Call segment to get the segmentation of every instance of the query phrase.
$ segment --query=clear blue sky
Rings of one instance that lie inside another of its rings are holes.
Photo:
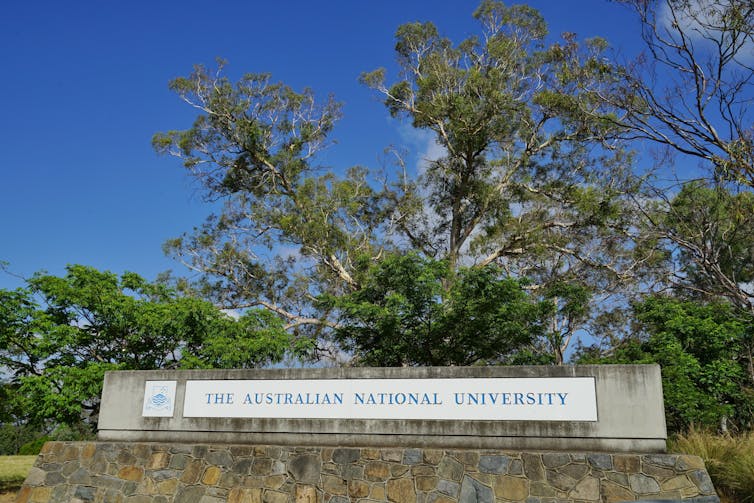
[[[217,55],[230,61],[226,72],[232,79],[245,72],[271,72],[275,78],[297,89],[309,86],[321,97],[331,93],[344,104],[344,116],[333,136],[337,142],[321,160],[338,170],[357,164],[376,167],[382,149],[390,144],[413,144],[372,93],[357,82],[360,72],[393,64],[394,31],[402,22],[430,20],[456,41],[475,32],[474,1],[236,1],[209,2],[160,0],[123,2],[30,0],[5,3],[0,16],[0,94],[3,98],[3,116],[0,128],[0,260],[10,262],[10,271],[27,276],[40,269],[62,275],[66,264],[79,263],[119,272],[130,270],[152,279],[167,268],[183,274],[180,265],[162,255],[161,243],[201,223],[209,210],[176,159],[156,156],[149,142],[156,131],[188,128],[195,114],[166,88],[169,79],[190,73],[193,63],[212,65]],[[625,8],[605,0],[543,0],[528,2],[543,12],[553,34],[571,30],[583,38],[601,35],[626,54],[634,53],[638,44],[638,25]],[[20,285],[16,278],[0,273],[0,289]]]

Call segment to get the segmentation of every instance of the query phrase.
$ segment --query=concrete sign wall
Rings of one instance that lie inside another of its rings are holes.
[[[106,374],[99,423],[99,439],[137,441],[258,442],[293,445],[392,446],[594,450],[663,452],[666,434],[659,366],[580,366],[576,367],[486,367],[294,369],[186,371],[127,371]]]

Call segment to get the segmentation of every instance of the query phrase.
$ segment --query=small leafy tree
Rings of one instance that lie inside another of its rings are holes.
[[[729,304],[686,301],[670,297],[656,296],[634,306],[637,335],[626,339],[612,349],[609,355],[600,357],[586,350],[578,360],[583,363],[656,363],[661,364],[666,414],[669,430],[675,432],[685,431],[691,424],[728,430],[729,425],[742,430],[750,430],[754,416],[754,388],[748,376],[749,359],[743,358],[745,347],[751,347],[752,333],[752,319],[738,317]]]
[[[467,365],[511,362],[521,350],[529,349],[544,331],[541,322],[550,304],[534,302],[515,279],[500,279],[495,267],[463,268],[454,275],[447,262],[424,258],[414,254],[387,257],[368,271],[361,280],[362,287],[354,293],[329,299],[341,313],[335,336],[343,348],[354,353],[356,364],[375,366],[442,365]]]
[[[10,370],[12,385],[9,389],[9,404],[18,416],[33,423],[51,426],[60,423],[74,425],[81,421],[96,424],[103,377],[107,370],[194,367],[250,367],[278,361],[288,352],[296,350],[278,318],[251,310],[236,320],[205,301],[181,296],[163,285],[148,282],[134,273],[126,273],[121,276],[74,264],[63,278],[39,273],[28,280],[25,288],[14,290],[0,290],[0,365]]]

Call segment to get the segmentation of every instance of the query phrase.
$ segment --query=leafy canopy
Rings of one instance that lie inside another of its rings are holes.
[[[557,43],[547,44],[547,24],[535,9],[485,0],[474,13],[479,33],[455,44],[430,23],[408,23],[397,28],[395,45],[400,73],[392,83],[383,68],[362,75],[361,81],[382,95],[389,113],[432,135],[444,153],[425,167],[408,166],[402,157],[382,172],[361,167],[323,170],[318,155],[328,142],[341,108],[332,98],[317,100],[311,90],[296,91],[264,74],[247,74],[234,83],[221,73],[198,65],[189,76],[173,80],[169,87],[199,113],[190,128],[156,134],[152,142],[158,152],[177,156],[211,200],[222,200],[222,208],[193,231],[166,243],[167,252],[204,275],[194,288],[221,305],[236,309],[261,307],[281,317],[297,338],[315,340],[319,350],[339,351],[332,338],[350,320],[340,312],[345,304],[320,300],[357,294],[366,286],[359,279],[388,256],[415,253],[424,259],[444,262],[450,271],[441,302],[451,301],[452,276],[465,267],[494,270],[498,281],[528,279],[531,291],[552,292],[568,281],[583,292],[584,315],[562,310],[563,303],[557,295],[548,296],[553,320],[544,345],[561,364],[570,339],[589,319],[596,302],[634,280],[635,248],[631,249],[631,229],[637,219],[628,203],[637,188],[627,169],[631,158],[616,145],[603,143],[615,123],[599,94],[615,85],[616,75],[604,57],[605,41],[596,39],[580,42],[570,33]]]
[[[15,290],[0,290],[0,365],[11,371],[10,394],[14,413],[17,417],[40,423],[50,421],[74,425],[83,419],[96,422],[103,377],[107,370],[218,367],[246,368],[278,361],[286,354],[296,350],[278,318],[267,312],[249,311],[236,320],[205,301],[181,296],[163,285],[148,282],[134,273],[114,274],[79,265],[68,266],[66,276],[60,277],[40,273],[28,280],[26,287]]]
[[[495,267],[464,268],[452,275],[447,262],[423,258],[416,254],[388,256],[366,272],[359,291],[328,299],[340,313],[339,325],[335,332],[335,338],[345,350],[353,352],[357,364],[373,366],[442,365],[468,365],[510,362],[521,350],[531,347],[535,338],[543,333],[543,328],[538,322],[551,305],[533,301],[516,280],[499,278]]]

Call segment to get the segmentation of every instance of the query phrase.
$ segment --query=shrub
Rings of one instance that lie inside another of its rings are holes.
[[[19,455],[27,456],[28,455],[38,455],[42,448],[45,443],[51,439],[49,437],[45,436],[32,441],[28,442],[22,446],[19,450]]]
[[[703,459],[715,487],[722,496],[733,502],[748,503],[754,503],[754,433],[736,436],[728,435],[719,435],[692,428],[687,433],[676,435],[669,443],[669,449],[674,452],[680,452],[699,456]]]

